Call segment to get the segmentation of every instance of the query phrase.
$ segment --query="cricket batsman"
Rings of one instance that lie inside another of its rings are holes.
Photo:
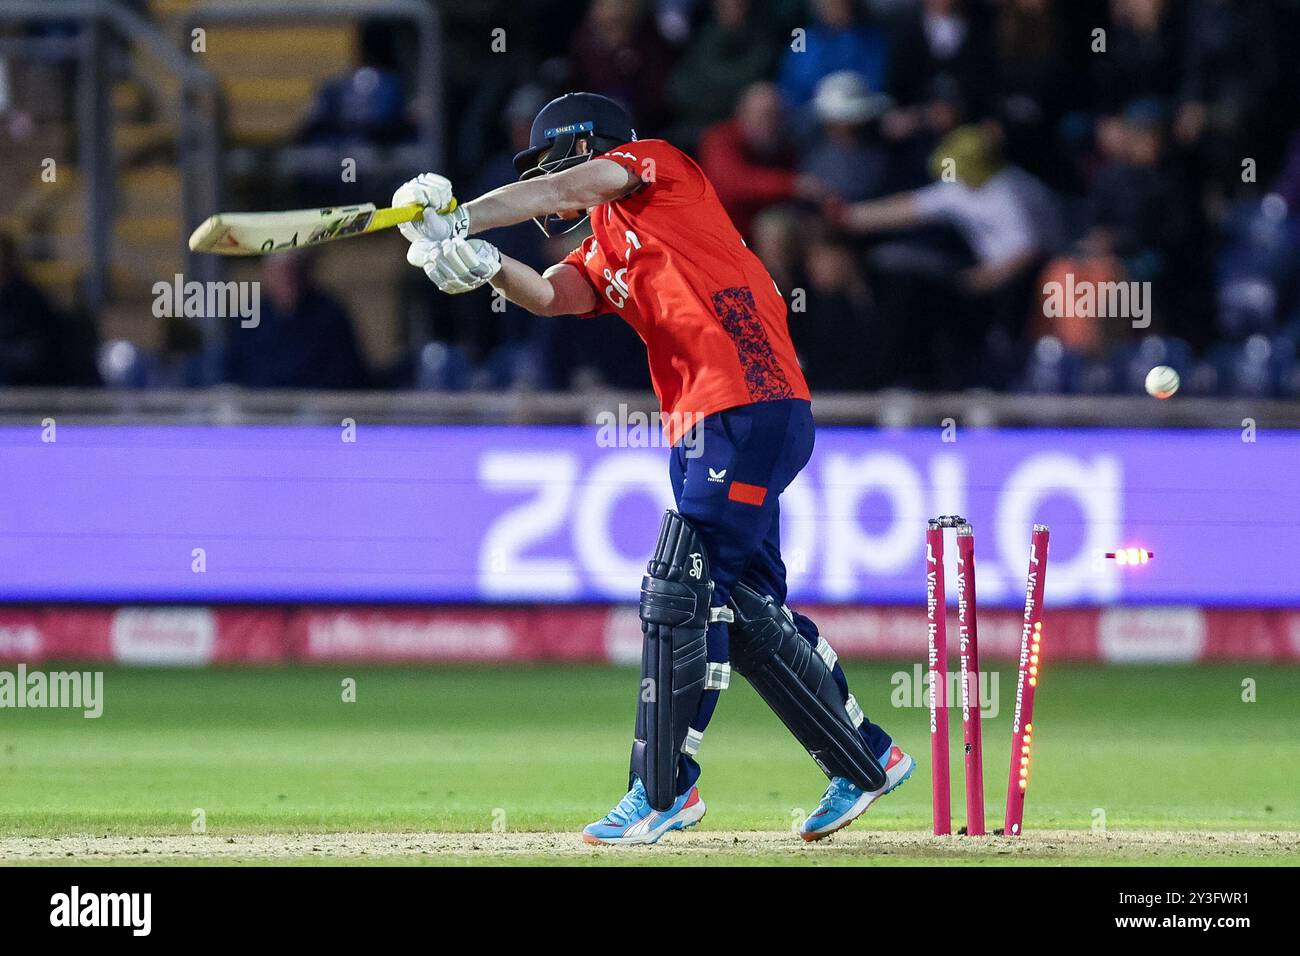
[[[847,825],[911,774],[915,762],[858,706],[834,651],[809,618],[786,607],[787,586],[779,536],[779,497],[810,459],[815,437],[810,397],[787,327],[785,302],[763,265],[743,242],[706,177],[691,159],[664,140],[638,140],[627,113],[608,97],[574,92],[547,103],[532,124],[530,146],[514,159],[521,180],[457,206],[449,180],[427,173],[401,186],[392,205],[423,204],[423,218],[400,228],[411,243],[408,258],[445,293],[460,294],[488,284],[534,314],[592,316],[615,311],[643,338],[666,437],[672,446],[669,471],[677,509],[666,511],[641,589],[640,612],[644,642],[628,792],[606,816],[584,828],[587,843],[653,844],[666,832],[694,826],[706,813],[698,788],[700,743],[733,668],[748,680],[831,780],[828,789],[799,832],[806,841],[817,840]],[[592,236],[542,274],[474,236],[532,218],[549,234],[590,221]]]

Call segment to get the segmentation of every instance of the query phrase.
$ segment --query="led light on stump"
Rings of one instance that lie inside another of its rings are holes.
[[[1153,552],[1143,548],[1133,547],[1128,547],[1104,554],[1106,558],[1115,560],[1118,565],[1136,565],[1148,563],[1154,556]]]

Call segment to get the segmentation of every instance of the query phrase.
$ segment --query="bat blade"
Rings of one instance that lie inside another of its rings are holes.
[[[423,206],[415,205],[381,209],[368,203],[350,206],[254,213],[221,213],[211,216],[193,232],[188,242],[190,250],[230,256],[252,256],[318,245],[327,242],[386,229],[417,218],[423,213]]]

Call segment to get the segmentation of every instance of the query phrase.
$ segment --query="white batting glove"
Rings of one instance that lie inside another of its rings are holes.
[[[403,223],[398,226],[400,233],[411,243],[420,240],[435,242],[454,237],[464,238],[469,234],[468,212],[457,205],[450,180],[438,174],[425,173],[403,184],[392,196],[392,206],[420,205],[425,207],[422,218],[410,223]]]
[[[412,265],[422,269],[431,281],[444,293],[461,294],[481,287],[497,274],[501,267],[500,252],[496,247],[481,239],[448,238],[437,242],[418,240],[409,247],[407,258]]]

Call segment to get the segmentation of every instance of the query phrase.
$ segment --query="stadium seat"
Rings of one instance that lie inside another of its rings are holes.
[[[1216,262],[1220,331],[1227,337],[1239,340],[1257,332],[1267,332],[1276,325],[1279,290],[1295,279],[1300,267],[1300,258],[1285,204],[1280,197],[1270,195],[1258,200],[1238,203],[1232,207],[1222,226],[1222,247]]]
[[[98,351],[97,364],[101,379],[106,387],[117,389],[140,389],[152,387],[155,383],[157,372],[157,361],[155,356],[139,348],[131,342],[119,338],[103,342]]]
[[[1232,392],[1238,395],[1253,397],[1268,397],[1274,393],[1273,359],[1274,355],[1273,344],[1267,336],[1256,333],[1233,349],[1231,368],[1233,373]]]
[[[1059,338],[1049,335],[1041,338],[1034,344],[1024,374],[1022,390],[1036,394],[1071,393],[1079,390],[1079,381],[1083,365],[1081,357],[1066,349]]]
[[[414,384],[415,388],[422,390],[461,390],[467,387],[469,379],[469,360],[461,348],[434,341],[428,343],[420,350],[416,364]]]

